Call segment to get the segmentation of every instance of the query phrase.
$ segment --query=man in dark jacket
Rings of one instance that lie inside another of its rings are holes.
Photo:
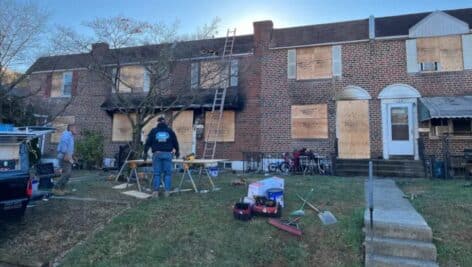
[[[151,130],[147,138],[144,149],[144,159],[146,159],[149,148],[151,148],[153,155],[153,167],[154,171],[153,190],[153,196],[157,197],[162,174],[164,175],[165,197],[169,196],[171,188],[172,170],[173,166],[172,162],[173,156],[179,157],[179,146],[177,138],[173,130],[168,127],[164,118],[160,116],[157,126]]]

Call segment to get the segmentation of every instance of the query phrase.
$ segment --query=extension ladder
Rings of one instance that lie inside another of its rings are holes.
[[[219,87],[215,91],[212,107],[209,118],[210,122],[207,127],[206,132],[204,149],[202,157],[204,159],[214,159],[218,138],[221,132],[221,122],[223,118],[224,105],[228,86],[230,85],[231,73],[230,69],[231,61],[233,54],[233,50],[236,33],[236,29],[231,30],[228,28],[222,56],[222,62],[223,66],[222,70],[227,72],[227,75],[220,75],[220,80]]]

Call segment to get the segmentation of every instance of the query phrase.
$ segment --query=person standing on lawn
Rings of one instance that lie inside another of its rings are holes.
[[[71,124],[67,126],[67,130],[62,133],[57,149],[58,154],[57,158],[59,159],[62,170],[62,174],[52,191],[53,194],[58,195],[64,195],[68,192],[65,189],[66,185],[71,177],[73,161],[74,151],[74,137],[77,133],[77,128],[75,124]]]
[[[146,161],[148,149],[151,148],[153,155],[152,159],[153,163],[154,178],[153,181],[153,197],[158,197],[158,191],[162,174],[164,177],[165,192],[163,196],[168,197],[170,194],[172,179],[172,170],[173,166],[172,161],[174,154],[178,159],[179,155],[179,144],[175,132],[167,126],[165,118],[159,116],[157,126],[150,131],[147,138],[144,149],[144,158]]]

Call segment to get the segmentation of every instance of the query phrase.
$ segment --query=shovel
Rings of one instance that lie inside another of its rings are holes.
[[[304,216],[305,214],[304,210],[303,210],[305,205],[306,205],[307,202],[305,201],[303,201],[303,203],[301,207],[297,210],[294,211],[289,215],[294,216]],[[305,195],[305,199],[308,199],[311,194],[314,190],[313,188]]]
[[[335,224],[337,221],[336,217],[329,211],[321,211],[315,206],[303,198],[298,194],[297,193],[297,197],[303,201],[307,203],[308,206],[318,213],[318,216],[323,224],[326,225]]]

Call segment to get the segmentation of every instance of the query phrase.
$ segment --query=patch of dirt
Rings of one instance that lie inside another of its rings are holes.
[[[28,208],[22,222],[4,222],[0,221],[0,262],[5,262],[29,265],[36,265],[50,262],[60,255],[64,252],[69,250],[79,242],[85,239],[99,226],[107,222],[111,218],[123,210],[128,206],[121,204],[88,201],[53,199],[47,201],[40,201],[32,202],[33,207]]]

